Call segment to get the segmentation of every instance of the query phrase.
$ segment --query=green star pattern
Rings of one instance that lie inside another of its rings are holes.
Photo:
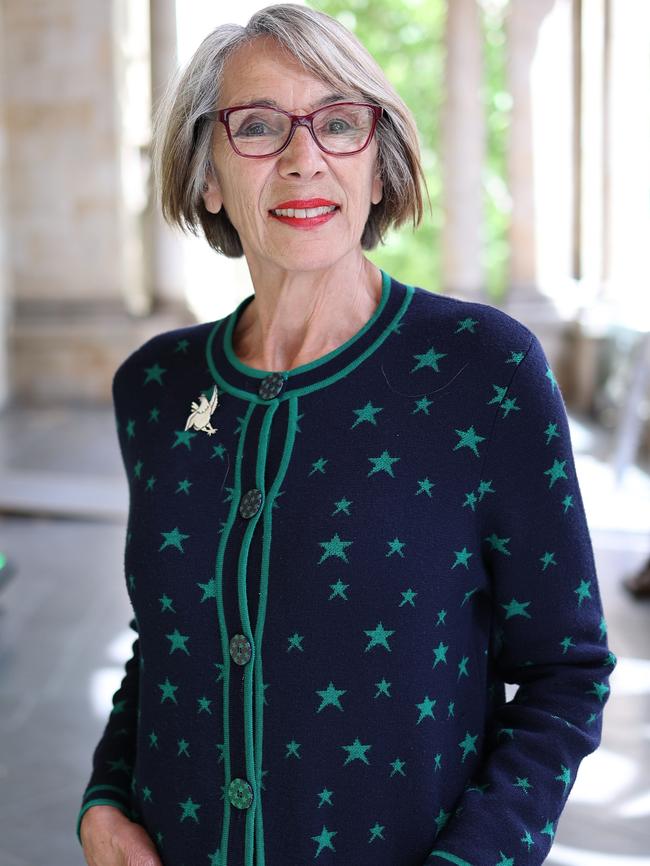
[[[467,731],[464,738],[459,744],[459,747],[463,750],[462,759],[463,763],[470,753],[478,754],[476,746],[478,735],[471,735]]]
[[[456,429],[456,433],[459,437],[459,441],[453,448],[454,451],[460,448],[468,448],[479,458],[478,443],[485,441],[485,437],[479,435],[472,425],[466,430]]]
[[[373,463],[373,468],[368,473],[368,477],[379,472],[384,472],[394,478],[395,477],[392,466],[396,462],[400,460],[400,457],[391,457],[385,449],[380,456],[368,458],[371,463]]]
[[[174,430],[175,439],[171,447],[175,448],[181,445],[190,450],[192,441],[197,435],[197,433],[191,430]]]
[[[335,509],[332,513],[332,517],[341,512],[349,516],[350,516],[350,512],[349,508],[352,502],[344,497],[343,498],[335,502]]]
[[[431,368],[436,372],[440,372],[438,361],[447,356],[447,353],[437,353],[432,346],[426,353],[412,355],[419,362],[412,368],[411,373],[423,368]]]
[[[329,831],[324,824],[319,835],[311,836],[311,837],[317,844],[317,849],[314,856],[317,857],[323,849],[327,848],[333,851],[336,850],[332,842],[333,837],[337,834],[337,831]]]
[[[336,532],[329,541],[319,542],[320,546],[324,548],[324,551],[318,563],[319,565],[324,561],[331,557],[339,558],[340,559],[347,563],[348,561],[345,551],[352,543],[352,541],[342,540]]]
[[[321,702],[316,712],[320,713],[325,707],[330,706],[336,707],[341,711],[343,711],[340,701],[340,697],[345,694],[347,690],[340,690],[335,688],[334,684],[330,681],[326,689],[322,690],[317,690],[316,693],[321,697]]]
[[[176,704],[178,703],[177,699],[175,694],[179,687],[170,683],[168,678],[166,678],[165,682],[158,686],[162,693],[160,702],[163,703],[169,700]]]
[[[556,458],[552,466],[543,473],[549,476],[549,490],[559,479],[568,479],[565,469],[567,461],[558,461]]]
[[[435,668],[438,664],[442,663],[447,664],[447,653],[449,646],[442,643],[442,640],[438,646],[438,647],[434,649],[435,658],[433,666]]]
[[[351,429],[353,429],[359,424],[363,422],[367,422],[377,427],[377,422],[375,416],[382,411],[382,407],[374,407],[369,400],[363,408],[352,410],[357,417],[352,425]]]
[[[370,639],[365,649],[367,651],[376,646],[383,646],[386,650],[391,651],[391,649],[388,643],[389,638],[394,634],[394,630],[386,630],[380,621],[374,630],[365,630],[365,633]]]
[[[181,533],[177,526],[173,530],[159,533],[163,536],[164,540],[163,544],[159,547],[159,552],[171,546],[183,553],[184,551],[182,543],[191,536],[187,534]]]
[[[531,619],[531,616],[527,610],[531,603],[529,602],[520,602],[513,598],[511,602],[507,605],[503,604],[501,606],[506,612],[506,620],[513,618],[511,617],[519,616]]]
[[[415,492],[417,496],[421,493],[425,493],[430,499],[432,494],[431,493],[434,483],[429,480],[428,476],[423,479],[417,481],[419,489]]]
[[[419,711],[419,716],[417,722],[418,725],[424,718],[429,717],[435,721],[435,716],[433,712],[436,703],[435,699],[431,700],[428,695],[424,697],[421,703],[415,705]]]
[[[478,320],[473,319],[470,317],[458,321],[458,326],[455,333],[459,333],[462,331],[468,331],[471,333],[475,333],[475,326],[479,324]]]
[[[356,738],[352,744],[342,746],[343,750],[348,753],[344,765],[357,760],[366,764],[370,763],[366,754],[371,748],[370,744],[362,745],[358,738]]]
[[[163,384],[162,377],[167,371],[157,363],[145,369],[145,377],[144,384],[148,384],[150,382],[156,382],[161,385]]]
[[[364,331],[341,351],[346,364],[336,373],[337,353],[286,372],[276,398],[263,397],[268,371],[243,369],[224,353],[225,320],[180,329],[150,340],[117,373],[114,389],[117,428],[131,499],[123,571],[139,637],[122,686],[116,691],[97,761],[97,796],[128,805],[134,819],[145,822],[164,862],[223,866],[239,844],[248,866],[267,853],[286,861],[394,864],[400,851],[439,850],[439,859],[492,866],[520,866],[543,859],[576,773],[580,747],[596,742],[615,658],[609,650],[594,566],[585,547],[585,523],[560,388],[531,332],[488,306],[417,292],[413,309],[432,310],[427,322],[397,304],[381,340]],[[193,401],[211,397],[216,383],[219,400],[210,421],[217,433],[185,428]],[[501,707],[504,678],[523,687],[512,712]],[[536,761],[528,748],[533,723],[541,754],[557,755],[550,764]],[[265,506],[251,517],[241,500],[258,490]],[[425,821],[413,791],[430,791]],[[252,810],[230,801],[246,791],[250,784]],[[280,821],[275,806],[291,810],[291,822]],[[496,803],[509,820],[494,818]]]
[[[181,822],[187,819],[194,820],[197,824],[199,820],[197,813],[199,808],[201,808],[201,804],[193,802],[192,798],[189,796],[185,802],[180,802],[179,805],[182,810],[182,813],[180,817]]]
[[[465,546],[461,551],[453,551],[456,558],[451,568],[455,568],[458,564],[463,565],[467,570],[469,567],[469,559],[474,553],[469,552]]]

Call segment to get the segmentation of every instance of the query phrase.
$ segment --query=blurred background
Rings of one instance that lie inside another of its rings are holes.
[[[110,380],[119,363],[149,336],[179,325],[222,318],[252,291],[245,262],[220,258],[200,238],[184,238],[163,225],[152,190],[149,159],[152,111],[169,77],[213,27],[225,22],[244,23],[263,3],[246,0],[0,0],[0,866],[74,866],[85,862],[75,834],[76,817],[95,745],[103,728],[131,646],[130,609],[122,567],[127,499],[110,402]],[[612,649],[618,656],[601,749],[584,761],[547,861],[558,866],[650,866],[650,598],[631,595],[622,582],[642,572],[650,550],[650,2],[626,0],[313,0],[309,5],[335,16],[362,39],[416,115],[432,206],[418,232],[404,228],[368,257],[402,282],[500,307],[533,329],[544,346],[569,412],[576,464],[592,536]]]

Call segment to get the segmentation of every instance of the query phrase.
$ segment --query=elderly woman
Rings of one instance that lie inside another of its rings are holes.
[[[613,656],[608,650],[591,544],[576,476],[564,402],[537,337],[521,323],[488,305],[458,300],[400,283],[365,258],[389,227],[421,220],[421,172],[414,119],[365,49],[335,19],[301,6],[275,5],[254,14],[247,26],[221,25],[204,40],[162,107],[155,140],[163,211],[170,222],[203,232],[215,251],[246,258],[255,291],[223,319],[159,335],[126,358],[114,379],[115,412],[131,498],[124,567],[137,637],[95,758],[76,827],[89,865],[298,866],[314,862],[352,866],[420,866],[445,862],[467,866],[535,866],[545,860],[580,761],[598,745]]]

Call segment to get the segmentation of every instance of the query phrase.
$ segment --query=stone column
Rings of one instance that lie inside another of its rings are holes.
[[[650,53],[648,49],[648,35],[650,31],[650,4],[629,4],[623,0],[611,0],[611,108],[609,134],[611,144],[610,181],[610,246],[608,251],[610,259],[608,297],[629,312],[630,322],[640,330],[650,330],[650,303],[648,299],[648,286],[650,282],[650,258],[648,254],[648,239],[650,231],[650,167],[648,159],[650,148],[650,115],[648,111],[648,82],[650,78]]]
[[[508,183],[512,205],[509,235],[510,253],[509,286],[510,294],[537,294],[536,216],[534,189],[535,170],[534,157],[538,156],[534,148],[533,121],[533,67],[539,46],[539,32],[543,20],[553,6],[554,0],[511,0],[506,16],[507,50],[507,84],[512,100],[508,155]],[[563,131],[555,129],[553,134],[561,136]],[[552,130],[547,127],[547,138]],[[558,94],[553,87],[554,97]]]
[[[150,264],[151,291],[154,298],[163,304],[184,305],[184,264],[181,238],[178,232],[174,232],[163,220],[155,191],[152,186],[152,179],[150,174],[148,192],[149,198],[146,217]],[[177,29],[175,0],[150,0],[151,84],[152,111],[154,111],[160,97],[177,67]]]
[[[11,244],[8,257],[15,297],[15,314],[10,343],[14,389],[19,398],[38,401],[101,401],[110,399],[110,383],[116,367],[149,333],[165,329],[165,323],[135,317],[148,309],[142,219],[144,191],[141,151],[147,140],[149,70],[148,41],[148,0],[100,2],[84,0],[5,0],[4,80],[7,128],[7,206]]]
[[[6,139],[4,121],[4,94],[3,89],[4,71],[0,63],[0,410],[5,406],[9,399],[9,382],[7,345],[8,339],[8,323],[10,302],[9,281],[9,271],[7,259],[7,218],[4,199],[7,182],[5,160]],[[4,57],[3,7],[0,3],[0,58]]]
[[[12,220],[13,258],[17,299],[25,305],[41,302],[72,304],[89,297],[108,303],[119,296],[121,265],[117,216],[121,186],[117,156],[119,137],[112,51],[112,3],[93,4],[78,0],[47,2],[40,0],[5,0],[5,88],[7,131],[8,202]]]
[[[569,154],[571,125],[565,112],[568,107],[566,96],[570,96],[570,45],[567,31],[561,39],[556,26],[552,47],[541,36],[542,25],[554,5],[554,0],[512,0],[506,19],[508,88],[512,101],[508,154],[508,184],[512,205],[509,237],[510,251],[509,296],[536,296],[538,292],[537,251],[537,230],[541,211],[537,210],[536,193],[540,172],[547,171],[547,182],[552,184],[561,222],[561,211],[569,212],[570,199],[562,185],[553,183],[550,161],[543,165],[545,147],[555,152],[564,145],[565,157]],[[553,117],[546,113],[552,99],[558,112]],[[552,85],[545,73],[552,73]]]
[[[154,304],[151,270],[151,250],[148,242],[149,162],[148,154],[151,137],[151,87],[150,0],[113,0],[114,6],[113,18],[115,31],[113,39],[115,76],[119,111],[119,154],[122,189],[120,214],[121,244],[124,254],[123,296],[127,309],[136,315],[149,314]]]
[[[552,366],[559,361],[561,335],[560,318],[553,304],[539,289],[545,277],[557,291],[558,284],[569,288],[571,261],[572,197],[571,153],[573,122],[571,43],[571,0],[511,0],[505,18],[507,45],[507,87],[512,99],[511,119],[508,143],[507,179],[512,205],[509,233],[509,275],[507,296],[503,306],[510,314],[522,321],[540,337]]]
[[[475,297],[483,292],[485,282],[482,263],[483,188],[482,177],[486,146],[486,135],[483,100],[483,39],[481,11],[477,0],[448,0],[445,39],[446,48],[445,75],[446,98],[442,113],[442,154],[445,220],[442,233],[442,282],[445,293],[461,296]]]

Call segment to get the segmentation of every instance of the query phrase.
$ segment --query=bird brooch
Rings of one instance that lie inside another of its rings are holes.
[[[204,394],[200,394],[199,403],[192,401],[191,406],[192,411],[187,420],[185,427],[185,431],[192,429],[205,432],[210,436],[216,433],[218,428],[214,428],[210,422],[211,416],[215,410],[218,404],[218,395],[216,386],[214,386],[212,395],[209,400]]]

